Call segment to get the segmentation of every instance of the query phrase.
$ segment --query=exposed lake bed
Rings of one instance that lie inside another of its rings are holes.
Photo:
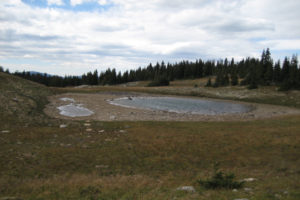
[[[68,93],[49,97],[50,104],[48,104],[44,111],[50,116],[57,118],[76,120],[88,119],[102,121],[243,121],[276,117],[284,115],[291,115],[300,113],[298,109],[280,106],[240,102],[234,101],[192,97],[182,97],[144,94],[140,93],[134,93],[102,92],[104,93],[90,94]],[[72,107],[72,111],[80,112],[76,115],[71,114],[63,115],[59,107],[64,106],[68,110],[72,104],[77,105],[77,108]],[[87,114],[83,112],[87,111],[93,113]],[[145,100],[147,103],[140,103]]]

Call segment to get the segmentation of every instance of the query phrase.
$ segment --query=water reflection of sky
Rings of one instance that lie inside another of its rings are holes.
[[[82,107],[82,104],[75,104],[75,100],[71,98],[62,98],[59,100],[63,101],[67,101],[71,102],[70,104],[57,107],[60,111],[60,114],[65,116],[72,117],[76,117],[89,116],[93,114],[94,114],[94,112],[86,108]]]
[[[111,104],[128,107],[138,108],[145,109],[160,110],[172,112],[196,114],[213,115],[225,114],[242,113],[249,111],[250,107],[240,104],[225,102],[209,100],[183,98],[165,97],[135,97],[133,98],[124,98],[116,99],[110,102]]]

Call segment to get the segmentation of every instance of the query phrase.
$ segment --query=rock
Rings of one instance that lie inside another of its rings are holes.
[[[84,126],[91,126],[91,124],[89,123],[84,123]]]
[[[281,198],[282,196],[279,194],[275,194],[276,199],[277,198]]]
[[[86,129],[87,132],[91,132],[93,130],[91,129]]]
[[[0,200],[23,200],[21,198],[17,197],[1,197]]]
[[[181,186],[183,187],[179,187],[175,190],[182,191],[191,192],[195,192],[196,191],[194,187],[192,186]]]
[[[238,192],[238,190],[236,189],[231,190],[234,192]]]
[[[10,133],[10,131],[8,130],[2,130],[1,133]]]
[[[252,188],[244,188],[244,191],[249,192],[253,191],[252,190]]]
[[[68,126],[66,124],[62,124],[61,123],[60,128],[66,128]]]
[[[110,166],[106,165],[96,165],[95,168],[108,168]]]
[[[246,198],[239,198],[237,199],[233,199],[236,200],[250,200]]]
[[[241,181],[247,182],[250,182],[258,180],[255,178],[246,178]]]
[[[98,132],[98,133],[102,133],[106,130],[101,130],[99,131]]]
[[[127,131],[123,130],[118,131],[121,133],[125,133]]]
[[[112,115],[110,117],[111,120],[115,120],[116,118],[116,116]]]

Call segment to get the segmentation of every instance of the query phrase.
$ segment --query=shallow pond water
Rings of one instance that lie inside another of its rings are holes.
[[[93,114],[94,114],[94,112],[86,108],[82,107],[82,105],[78,104],[74,104],[72,103],[70,104],[57,107],[60,111],[60,114],[65,116],[72,117],[76,117],[89,116]]]
[[[250,107],[245,105],[234,103],[224,102],[220,101],[197,99],[189,98],[167,97],[128,97],[124,98],[121,98],[110,101],[111,104],[121,106],[127,107],[144,109],[159,110],[171,112],[184,113],[194,114],[211,115],[231,114],[238,113],[242,113],[250,111]]]

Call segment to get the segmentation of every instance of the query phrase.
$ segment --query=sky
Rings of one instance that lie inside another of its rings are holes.
[[[37,71],[60,75],[79,75],[94,70],[103,71],[110,67],[123,72],[129,69],[147,66],[150,62],[154,63],[163,61],[172,63],[184,60],[194,61],[200,58],[204,60],[215,59],[234,58],[238,60],[247,57],[260,57],[263,49],[270,48],[274,60],[290,57],[294,54],[300,55],[300,0],[156,0],[0,0],[0,65],[12,71]]]

